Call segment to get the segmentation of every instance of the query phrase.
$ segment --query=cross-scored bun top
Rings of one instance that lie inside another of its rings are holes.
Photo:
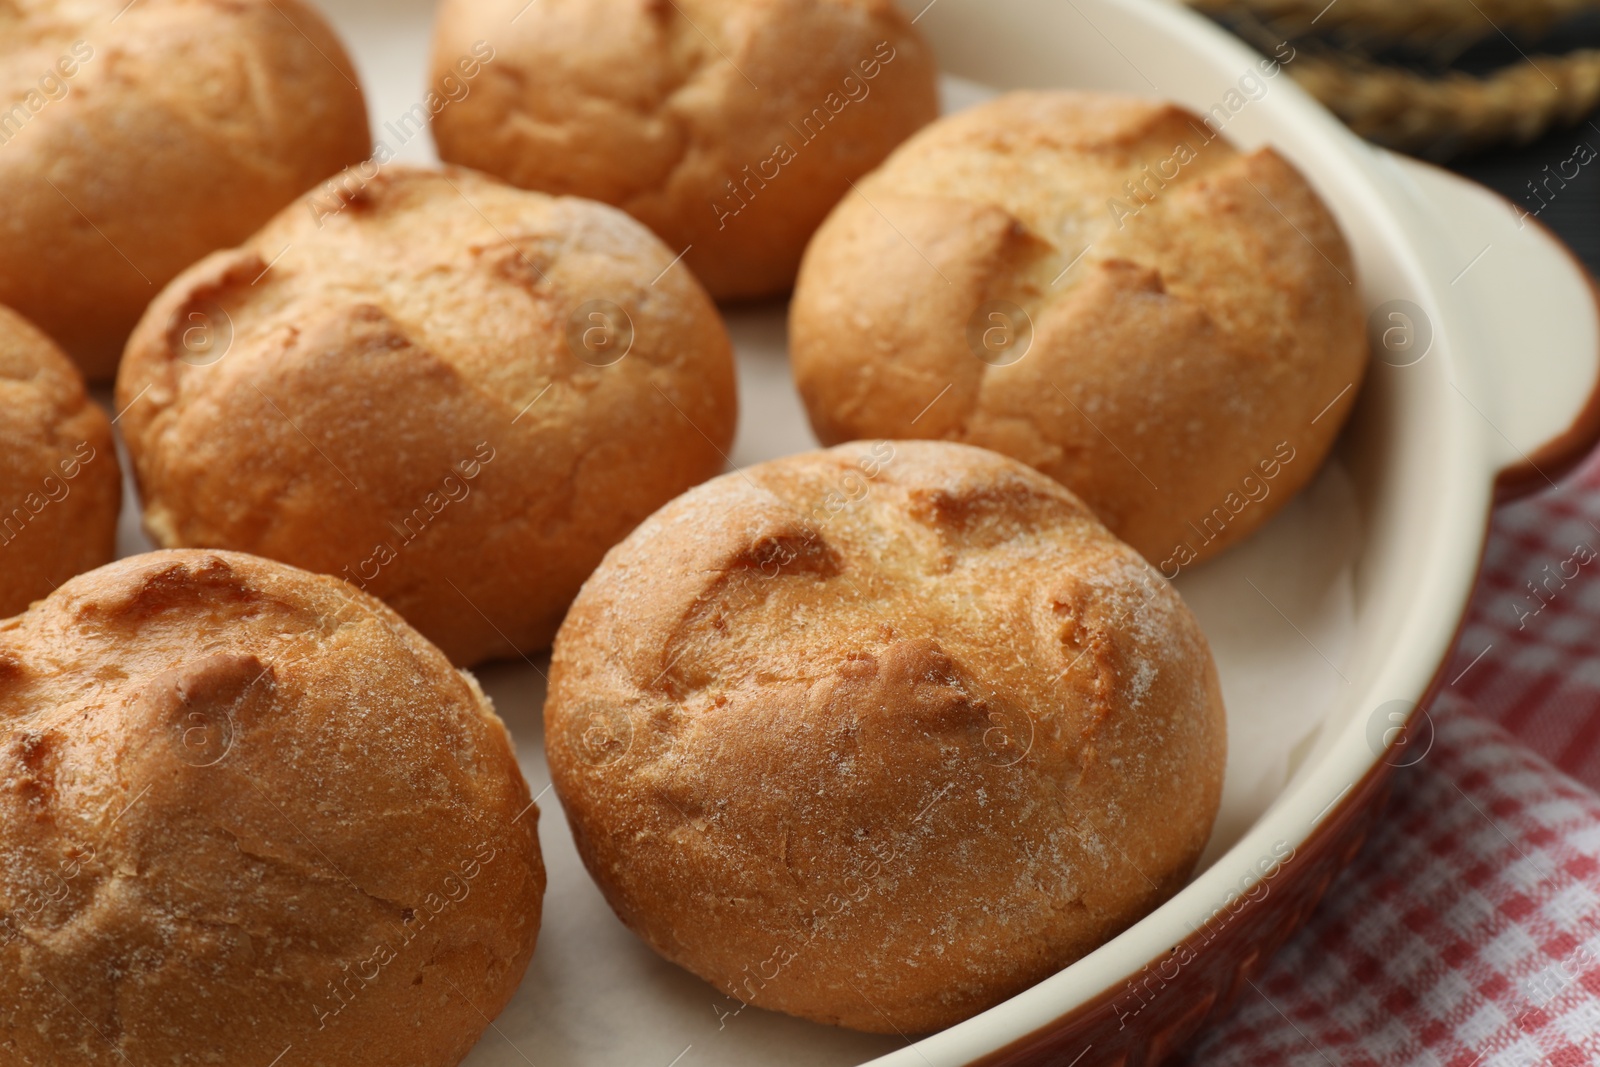
[[[0,240],[0,302],[16,307],[64,346],[93,380],[112,377],[126,337],[160,287],[203,255],[242,240],[306,188],[367,156],[371,148],[364,97],[342,43],[314,6],[297,0],[0,0],[0,203],[5,203],[4,238]]]
[[[1168,573],[1243,539],[1312,478],[1357,398],[1368,351],[1351,255],[1333,217],[1304,178],[1270,147],[1241,154],[1199,117],[1170,104],[1090,93],[1020,91],[948,117],[911,138],[839,205],[808,248],[791,313],[792,365],[812,421],[824,443],[875,436],[945,438],[997,449],[1049,474],[1079,494],[1113,530]]]
[[[555,646],[545,734],[553,775],[585,862],[619,915],[660,952],[745,1002],[866,1030],[920,1032],[952,1024],[1037,982],[1129,924],[1181,886],[1207,839],[1220,796],[1226,729],[1214,667],[1203,635],[1175,592],[1061,486],[1016,461],[965,445],[879,441],[786,458],[721,477],[674,500],[609,554],[574,604]]]
[[[16,1064],[266,1063],[289,1045],[306,1064],[400,1063],[453,1067],[513,993],[535,945],[544,878],[529,795],[504,728],[478,685],[381,603],[336,580],[234,553],[183,551],[134,556],[80,577],[0,628],[0,1004],[0,1049]]]
[[[432,126],[442,159],[487,171],[525,188],[590,197],[620,206],[662,235],[718,299],[762,297],[790,289],[806,242],[853,181],[881,162],[898,143],[938,115],[937,71],[932,52],[907,13],[891,0],[538,0],[443,0],[437,12],[432,64],[434,84],[455,84],[461,96],[440,109]],[[461,77],[487,50],[493,54],[473,80]]]
[[[114,554],[117,519],[121,501],[121,476],[108,418],[87,396],[81,375],[54,343],[15,312],[0,305],[0,619],[18,612],[73,576],[109,561]]]
[[[547,647],[572,596],[607,549],[670,497],[721,470],[737,416],[732,350],[723,322],[697,281],[649,231],[620,211],[594,202],[522,191],[467,171],[367,167],[311,192],[239,248],[212,255],[181,275],[152,306],[132,338],[117,388],[124,429],[144,497],[146,526],[162,546],[222,547],[251,552],[357,582],[392,605],[460,664]]]

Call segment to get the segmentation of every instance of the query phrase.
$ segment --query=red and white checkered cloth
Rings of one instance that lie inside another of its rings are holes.
[[[1599,452],[1560,486],[1498,511],[1469,616],[1446,676],[1454,681],[1430,708],[1436,743],[1420,763],[1396,769],[1390,808],[1353,865],[1336,880],[1308,926],[1283,949],[1232,1015],[1202,1034],[1182,1062],[1189,1067],[1411,1067],[1502,1067],[1600,1064],[1600,767],[1600,459]]]

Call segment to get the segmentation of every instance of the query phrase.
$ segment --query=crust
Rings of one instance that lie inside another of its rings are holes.
[[[74,580],[0,629],[0,997],[0,1048],[22,1065],[255,1061],[291,1045],[306,1062],[454,1066],[511,996],[535,947],[544,879],[529,796],[505,731],[480,689],[383,605],[332,579],[230,552],[159,552],[120,561]]]
[[[301,0],[98,0],[68,5],[58,0],[19,0],[0,14],[0,85],[9,104],[33,89],[38,109],[23,115],[0,152],[0,199],[8,205],[5,239],[0,241],[0,301],[19,309],[64,346],[92,380],[111,378],[127,334],[160,288],[202,255],[242,240],[307,187],[370,154],[365,101],[342,45],[320,14]],[[49,100],[36,91],[42,76],[65,94]]]
[[[609,554],[574,605],[556,643],[545,721],[551,772],[583,859],[619,916],[657,950],[738,1000],[860,1030],[911,1033],[944,1028],[1037,982],[1133,922],[1182,885],[1206,841],[1219,799],[1225,755],[1224,715],[1215,671],[1201,630],[1173,591],[1056,482],[998,454],[942,442],[876,442],[781,459],[711,481],[670,503]]]
[[[179,277],[152,306],[131,339],[117,387],[122,423],[145,503],[145,525],[162,546],[215,546],[250,552],[351,580],[390,603],[459,664],[547,647],[572,596],[607,549],[665,500],[721,469],[736,421],[733,361],[727,333],[705,293],[658,240],[623,213],[595,203],[516,190],[472,173],[390,167],[369,180],[354,170],[298,201],[240,248],[213,255]],[[570,325],[597,299],[624,309],[633,342],[619,362],[599,367],[579,358]],[[181,328],[196,308],[225,328],[226,353],[188,351]]]
[[[1192,114],[1170,105],[1094,94],[1018,92],[943,120],[908,142],[832,213],[807,252],[791,313],[791,362],[814,427],[825,443],[870,436],[946,438],[998,449],[1050,474],[1078,493],[1114,531],[1169,575],[1244,538],[1311,480],[1360,392],[1368,349],[1349,250],[1332,216],[1297,171],[1269,148],[1242,156]],[[1031,344],[1015,362],[992,366],[974,353],[968,330],[985,305],[1000,300],[1022,310],[1031,326]]]
[[[69,359],[43,334],[17,314],[0,305],[0,619],[17,613],[73,576],[112,560],[121,500],[121,476],[108,418],[86,395],[83,380]]]
[[[894,146],[938,114],[937,73],[930,49],[905,14],[887,0],[778,0],[730,6],[705,0],[569,0],[526,7],[522,0],[444,0],[436,20],[432,76],[437,86],[483,41],[495,52],[464,98],[440,110],[432,127],[442,158],[493,173],[524,188],[589,197],[620,206],[652,228],[676,253],[688,248],[686,261],[716,298],[749,298],[784,292],[791,286],[805,243],[852,181],[878,165]]]

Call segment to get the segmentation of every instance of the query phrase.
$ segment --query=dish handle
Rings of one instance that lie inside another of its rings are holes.
[[[1462,383],[1455,385],[1491,426],[1490,444],[1495,463],[1496,496],[1505,501],[1546,487],[1576,466],[1600,440],[1600,287],[1574,253],[1539,222],[1536,214],[1479,184],[1439,168],[1404,157],[1391,156],[1435,210],[1462,266],[1449,283],[1475,318],[1482,337],[1475,350],[1487,355],[1490,365],[1476,368],[1470,396]]]

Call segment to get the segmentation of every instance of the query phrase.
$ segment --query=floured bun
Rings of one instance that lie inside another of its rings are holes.
[[[0,1005],[0,1045],[7,1065],[266,1064],[292,1048],[285,1063],[454,1067],[512,995],[534,950],[545,878],[535,832],[536,815],[505,730],[478,685],[381,603],[334,579],[234,553],[183,551],[134,556],[76,578],[22,615],[0,624]]]
[[[441,158],[492,173],[525,188],[587,197],[618,205],[659,233],[718,299],[762,297],[789,291],[806,242],[836,202],[901,141],[938,115],[937,72],[931,50],[906,13],[890,0],[541,0],[443,0],[437,12],[432,64],[434,84],[458,83],[461,97],[438,110],[432,127]]]
[[[143,496],[145,526],[162,547],[218,547],[250,552],[345,578],[388,602],[459,664],[547,648],[572,597],[609,547],[669,498],[721,470],[738,412],[731,345],[717,310],[689,271],[643,225],[605,204],[522,191],[469,171],[353,170],[297,202],[239,248],[212,255],[173,281],[133,334],[117,385],[123,428]]]
[[[0,301],[22,312],[65,348],[93,381],[112,378],[126,337],[147,305],[168,281],[201,256],[244,239],[293,198],[372,151],[364,99],[352,66],[333,30],[312,5],[300,0],[3,0],[0,4],[0,103],[0,223]]]
[[[1059,484],[1020,463],[988,451],[944,442],[875,442],[780,459],[718,478],[672,501],[609,554],[573,606],[556,642],[545,722],[550,769],[584,862],[618,915],[656,950],[739,1001],[849,1028],[906,1034],[941,1029],[1012,996],[1093,949],[1152,909],[1183,885],[1207,840],[1219,801],[1226,747],[1223,706],[1207,641],[1175,591]]]
[[[1369,352],[1351,253],[1332,215],[1302,175],[1270,147],[1242,154],[1193,114],[1169,104],[1089,92],[1018,92],[951,116],[922,131],[861,183],[862,196],[843,200],[809,247],[791,308],[791,364],[814,428],[824,444],[864,437],[941,438],[988,447],[1020,459],[1062,482],[1168,576],[1247,537],[1312,479],[1356,401]]]
[[[16,313],[0,305],[0,619],[15,614],[77,574],[111,561],[121,500],[121,477],[109,419],[87,396],[81,375],[54,343]]]

